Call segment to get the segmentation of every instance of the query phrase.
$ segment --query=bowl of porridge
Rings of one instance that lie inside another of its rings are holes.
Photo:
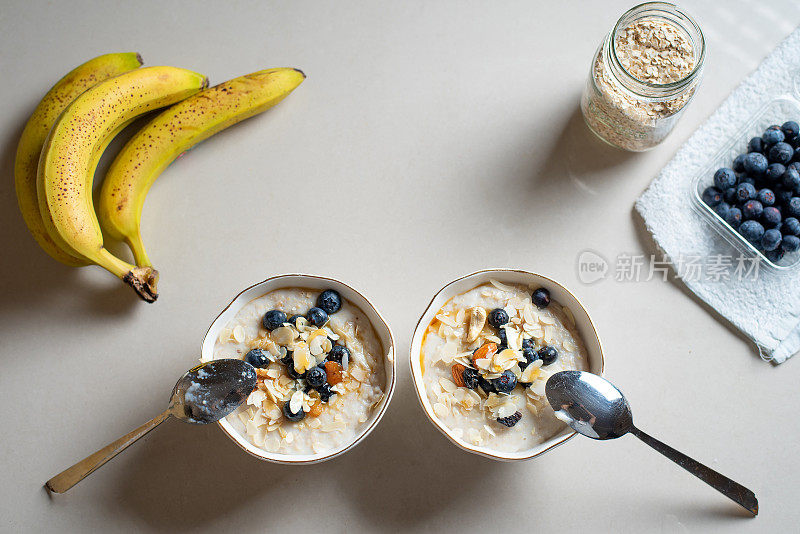
[[[591,319],[579,300],[560,284],[544,276],[520,270],[492,269],[477,272],[452,281],[437,293],[420,319],[412,339],[410,355],[411,374],[423,410],[431,421],[447,438],[464,450],[494,459],[507,461],[530,459],[567,441],[576,433],[556,417],[544,394],[546,378],[559,371],[571,369],[583,370],[602,375],[604,364],[602,347]]]
[[[382,418],[394,391],[396,370],[393,335],[387,323],[368,299],[351,287],[337,280],[313,275],[291,274],[270,278],[241,291],[212,323],[202,344],[202,361],[236,357],[253,364],[258,377],[257,387],[237,410],[219,422],[223,431],[245,451],[263,460],[288,464],[312,464],[335,457],[349,450],[364,439]]]

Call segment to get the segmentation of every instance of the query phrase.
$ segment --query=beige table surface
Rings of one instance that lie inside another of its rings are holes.
[[[787,532],[798,529],[799,418],[798,360],[775,368],[759,360],[749,344],[671,282],[581,284],[575,271],[578,252],[589,247],[610,258],[650,250],[632,215],[632,203],[685,139],[800,21],[798,2],[684,2],[705,30],[709,48],[704,85],[671,137],[654,151],[632,156],[597,143],[584,126],[577,105],[592,54],[604,34],[632,3],[623,1],[403,2],[4,2],[0,8],[2,69],[0,151],[6,186],[0,190],[0,283],[2,435],[0,442],[0,531],[59,532],[202,531],[215,532],[568,532]],[[112,51],[140,51],[147,64],[180,65],[207,73],[214,82],[270,66],[301,66],[309,78],[275,110],[216,136],[170,168],[154,188],[144,210],[143,234],[161,277],[159,302],[148,306],[100,268],[68,269],[47,258],[30,238],[16,208],[11,171],[18,135],[41,95],[64,73],[91,56]],[[456,450],[422,415],[409,378],[407,356],[412,328],[435,290],[458,276],[491,265],[535,270],[564,282],[584,301],[600,331],[610,376],[630,398],[639,426],[757,491],[762,511],[756,520],[744,518],[734,505],[631,437],[603,443],[578,438],[534,461],[508,465]],[[170,421],[64,496],[49,497],[41,485],[47,478],[161,411],[176,378],[198,358],[200,341],[216,313],[243,287],[271,275],[299,271],[330,275],[351,283],[372,298],[394,329],[399,359],[398,391],[377,431],[347,455],[320,465],[298,468],[264,464],[242,453],[216,426],[191,427]]]

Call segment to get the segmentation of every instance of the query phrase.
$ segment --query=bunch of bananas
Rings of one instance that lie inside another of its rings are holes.
[[[166,66],[141,68],[141,57],[134,53],[115,53],[97,57],[72,70],[46,94],[33,113],[22,134],[15,160],[15,183],[19,206],[30,232],[45,252],[62,263],[71,266],[99,265],[129,284],[144,301],[156,301],[158,274],[147,257],[140,233],[140,220],[145,197],[154,181],[173,160],[199,142],[229,126],[266,110],[282,100],[304,80],[305,76],[300,70],[289,68],[263,70],[230,80],[209,89],[206,76],[184,69]],[[142,114],[167,107],[130,139],[114,160],[103,183],[96,213],[92,194],[95,171],[104,150],[116,134]],[[110,253],[104,246],[103,229],[109,237],[124,241],[132,249],[135,264],[128,263]]]

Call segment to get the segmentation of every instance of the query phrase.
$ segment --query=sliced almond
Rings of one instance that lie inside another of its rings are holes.
[[[467,342],[470,343],[476,340],[479,336],[485,325],[487,318],[487,313],[484,307],[477,306],[469,309],[469,322],[467,338]]]

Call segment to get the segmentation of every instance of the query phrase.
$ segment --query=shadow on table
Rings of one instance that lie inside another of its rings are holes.
[[[287,466],[258,461],[240,450],[214,425],[202,428],[186,426],[171,420],[146,442],[133,448],[118,460],[126,463],[116,485],[120,491],[106,496],[103,504],[114,514],[122,513],[153,529],[192,530],[240,514],[263,513],[265,529],[274,521],[274,526],[280,527],[281,510],[303,510],[305,505],[297,505],[306,496],[319,503],[334,491],[351,500],[351,513],[372,524],[370,531],[397,531],[426,524],[436,515],[445,513],[454,501],[475,499],[475,487],[503,487],[503,481],[514,469],[513,464],[493,462],[458,450],[425,419],[410,383],[400,385],[385,417],[372,434],[359,446],[342,456],[321,464],[305,466]]]
[[[0,193],[0,242],[4,245],[6,252],[0,256],[0,293],[4,296],[0,303],[0,315],[13,315],[18,307],[45,306],[59,300],[58,295],[69,295],[88,317],[130,313],[138,300],[130,288],[109,274],[107,283],[92,284],[82,275],[84,270],[66,266],[49,257],[38,245],[30,234],[21,216],[17,202],[14,185],[14,164],[18,142],[28,116],[28,109],[15,120],[17,127],[4,146],[0,147],[0,166],[5,186]],[[112,144],[116,146],[123,142],[122,137]],[[88,269],[101,269],[95,265]],[[108,165],[107,160],[99,170]],[[115,153],[113,148],[108,154]]]

